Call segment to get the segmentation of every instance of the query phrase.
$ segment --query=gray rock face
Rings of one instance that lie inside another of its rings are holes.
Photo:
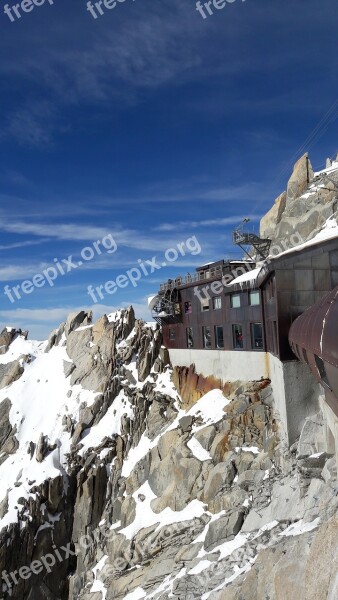
[[[313,172],[311,164],[307,152],[298,160],[294,166],[293,172],[288,182],[287,191],[287,201],[291,201],[300,196],[306,191],[308,186],[310,182],[313,178]]]
[[[14,361],[4,364],[0,364],[0,390],[10,385],[15,381],[20,378],[25,369],[20,365],[19,361]]]
[[[56,443],[52,444],[49,443],[48,436],[43,435],[43,433],[41,433],[37,444],[35,457],[36,457],[37,462],[42,462],[49,452],[51,452],[57,447]]]
[[[7,398],[0,403],[0,450],[10,435],[12,431],[12,427],[10,422],[9,415],[11,407],[11,401]]]
[[[259,554],[254,566],[246,575],[241,575],[234,583],[223,590],[211,595],[212,600],[256,600],[260,598],[269,598],[273,600],[294,600],[294,598],[301,598],[305,600],[332,600],[336,599],[337,583],[337,552],[336,554],[338,525],[336,517],[312,532],[289,538],[281,538],[271,547],[264,550]]]
[[[67,319],[64,330],[67,338],[70,333],[76,329],[81,326],[86,326],[92,322],[92,311],[87,312],[83,311],[78,312],[70,314]]]
[[[260,233],[262,237],[268,237],[273,241],[272,254],[276,254],[314,237],[322,228],[325,223],[336,211],[336,194],[334,181],[338,182],[338,169],[329,174],[333,182],[320,175],[319,179],[314,179],[314,175],[310,161],[306,153],[295,165],[287,186],[287,190],[277,198],[273,207],[261,220]]]
[[[238,534],[242,527],[244,519],[244,511],[235,511],[228,516],[224,516],[217,520],[212,522],[209,527],[204,546],[207,551],[209,551],[228,540],[233,539]]]
[[[65,323],[63,323],[56,329],[52,331],[48,339],[45,351],[47,354],[53,346],[55,346],[59,345],[63,334],[65,329]]]
[[[226,461],[218,464],[210,471],[204,486],[203,493],[203,500],[207,503],[211,501],[214,497],[227,487],[231,485],[235,477],[236,473],[235,468],[231,460]]]
[[[265,472],[261,470],[248,470],[244,471],[240,474],[237,482],[239,487],[247,491],[251,491],[262,483],[265,475]]]
[[[300,459],[305,458],[311,455],[325,450],[325,441],[324,422],[322,414],[320,413],[307,418],[301,432],[297,450],[297,458]]]
[[[11,401],[8,399],[4,399],[0,404],[0,455],[2,455],[0,458],[0,465],[8,458],[8,456],[15,453],[19,445],[15,435],[16,433],[16,427],[12,428],[10,420]]]
[[[14,338],[16,333],[14,329],[7,330],[7,328],[4,328],[0,334],[0,353],[1,355],[6,353],[10,345]]]
[[[224,593],[237,600],[278,599],[306,598],[308,580],[320,599],[320,591],[311,575],[326,540],[333,557],[336,541],[334,520],[338,511],[337,472],[333,457],[321,451],[322,415],[307,419],[298,445],[285,454],[282,467],[273,411],[274,402],[269,382],[239,382],[230,388],[228,402],[224,398],[223,417],[214,424],[207,416],[185,413],[176,392],[168,386],[168,358],[161,344],[160,332],[135,319],[132,309],[126,309],[110,322],[105,316],[93,325],[86,312],[74,315],[52,335],[51,344],[63,344],[69,358],[63,364],[66,383],[77,383],[96,393],[93,402],[78,400],[78,387],[65,394],[65,403],[76,407],[72,413],[67,409],[50,431],[41,431],[23,450],[34,469],[57,468],[60,476],[47,479],[38,485],[34,479],[28,481],[21,465],[13,488],[18,490],[16,509],[19,520],[0,534],[0,570],[10,572],[63,547],[70,548],[69,556],[30,580],[29,585],[21,578],[14,597],[20,600],[103,600],[125,600],[125,596],[157,600],[200,600],[207,593],[216,600]],[[8,399],[0,404],[0,461],[8,460],[8,450],[17,451],[17,442],[10,423],[11,402],[9,387]],[[332,579],[336,565],[333,558],[333,568],[323,568],[322,588],[329,593],[335,590]],[[67,440],[67,454],[61,466],[55,448],[62,443],[55,435]],[[11,492],[0,503],[0,517],[8,514]],[[303,528],[312,530],[295,537],[288,534]],[[191,389],[191,406],[201,396]]]

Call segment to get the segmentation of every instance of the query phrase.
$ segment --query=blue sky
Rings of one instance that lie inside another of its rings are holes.
[[[269,0],[237,0],[204,20],[196,10],[194,0],[126,0],[94,21],[86,7],[86,0],[55,0],[53,5],[45,4],[12,23],[0,8],[0,75],[1,79],[0,172],[0,326],[11,325],[29,329],[31,337],[42,338],[72,310],[94,305],[87,291],[88,285],[98,286],[137,266],[139,261],[162,256],[164,251],[195,235],[201,246],[200,255],[186,255],[172,265],[143,277],[135,288],[130,285],[104,297],[96,308],[97,313],[133,303],[139,316],[147,317],[145,298],[155,292],[161,281],[212,260],[236,254],[231,244],[231,229],[248,215],[256,224],[284,188],[295,160],[307,149],[315,169],[323,168],[326,156],[333,156],[338,150],[335,118],[324,120],[317,136],[306,141],[337,99],[337,8],[335,0],[287,0],[282,3]],[[47,284],[12,302],[4,294],[4,285],[17,286],[53,264],[72,255],[78,262],[81,250],[110,233],[118,243],[116,253],[105,252],[59,278],[52,288]]]

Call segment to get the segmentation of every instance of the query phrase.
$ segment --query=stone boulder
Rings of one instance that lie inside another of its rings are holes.
[[[326,449],[325,436],[325,426],[322,413],[320,412],[315,415],[306,418],[300,436],[297,449],[297,459],[299,460],[322,451],[323,453]]]
[[[0,355],[5,354],[7,351],[11,343],[15,337],[17,332],[14,328],[4,328],[0,334]]]
[[[42,433],[41,432],[36,448],[36,453],[35,457],[37,462],[43,462],[44,458],[51,452],[56,449],[57,445],[56,443],[52,444],[49,443],[48,436],[46,436]]]
[[[204,502],[209,503],[218,494],[225,488],[229,487],[232,483],[235,477],[236,473],[233,462],[229,459],[228,461],[217,464],[209,473],[208,477],[205,484],[202,497]]]
[[[293,172],[288,182],[287,191],[287,201],[291,201],[300,196],[307,190],[309,183],[313,178],[313,170],[307,152],[295,163],[294,167]]]
[[[1,453],[9,454],[13,454],[17,449],[19,445],[17,440],[15,436],[16,431],[16,427],[12,428],[9,416],[12,405],[10,400],[7,398],[0,403],[0,449]]]
[[[263,549],[259,553],[253,566],[245,575],[241,575],[232,583],[224,589],[211,595],[210,600],[255,600],[266,598],[273,600],[293,600],[297,598],[304,600],[336,600],[338,587],[338,555],[337,551],[338,543],[338,521],[336,516],[328,522],[324,523],[314,530],[295,537],[282,537],[271,547]]]
[[[46,350],[45,348],[45,353],[48,353],[51,349],[53,347],[59,345],[60,342],[65,329],[65,323],[62,323],[59,327],[53,330],[49,336],[47,343]]]
[[[273,237],[277,226],[280,222],[285,211],[287,195],[285,191],[277,197],[274,204],[270,210],[264,215],[260,222],[260,236],[263,238],[269,238]]]
[[[82,311],[75,313],[71,313],[67,318],[64,331],[65,331],[66,337],[73,331],[82,325],[83,326],[89,325],[92,321],[92,315],[93,317],[92,311],[86,311],[82,310]]]
[[[12,383],[20,378],[24,371],[24,369],[21,365],[19,361],[14,361],[4,364],[0,364],[0,389],[2,389],[12,384]]]
[[[12,405],[10,400],[7,398],[0,403],[0,449],[9,436],[12,430],[12,427],[10,422],[9,417],[10,410]]]
[[[204,544],[205,550],[209,551],[229,540],[233,539],[238,534],[242,527],[244,520],[244,511],[238,510],[231,513],[230,516],[223,516],[216,520],[210,523],[206,536]]]
[[[154,448],[151,452],[151,465],[149,475],[149,484],[154,493],[158,496],[157,500],[152,501],[152,507],[155,513],[169,506],[173,510],[177,511],[182,510],[192,499],[192,489],[201,472],[202,466],[201,461],[189,455],[190,451],[182,445],[180,445],[171,449],[166,456],[160,457],[158,449]]]

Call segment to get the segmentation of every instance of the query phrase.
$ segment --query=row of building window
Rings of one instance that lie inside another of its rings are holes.
[[[263,349],[263,331],[261,323],[250,323],[251,339],[251,347],[256,350]],[[244,347],[243,326],[240,324],[232,324],[233,349],[243,349]],[[206,349],[211,349],[212,345],[212,326],[204,326],[202,329],[203,347]],[[218,349],[224,349],[224,339],[223,326],[214,326],[215,346]],[[188,327],[186,330],[186,340],[188,348],[194,348],[194,336],[192,327]],[[169,339],[174,342],[175,339],[175,329],[169,329]]]
[[[260,295],[259,291],[250,291],[249,294],[249,306],[256,306],[260,305]],[[242,294],[231,294],[230,300],[231,308],[240,308],[242,305]],[[222,308],[222,296],[216,296],[212,298],[212,306],[215,311]],[[202,312],[209,311],[210,307],[210,302],[208,298],[201,300],[201,308]],[[185,314],[192,314],[192,302],[188,301],[184,303],[184,310]]]

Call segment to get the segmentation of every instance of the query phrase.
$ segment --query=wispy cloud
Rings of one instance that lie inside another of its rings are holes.
[[[49,23],[49,39],[41,53],[41,36],[28,29],[24,32],[22,42],[24,47],[29,47],[29,52],[20,54],[20,59],[16,60],[17,50],[7,39],[6,51],[12,56],[12,61],[3,61],[0,67],[2,74],[25,82],[28,95],[25,100],[17,103],[7,115],[7,122],[3,128],[3,136],[13,137],[22,144],[43,146],[50,143],[57,128],[59,133],[68,128],[65,110],[75,108],[79,103],[99,106],[110,111],[113,103],[114,110],[120,112],[143,101],[145,96],[153,90],[189,72],[200,65],[201,58],[195,47],[198,30],[203,30],[202,25],[195,18],[195,29],[191,25],[191,10],[174,0],[169,7],[162,3],[160,7],[153,4],[148,10],[143,6],[124,7],[123,19],[116,16],[113,28],[108,18],[101,22],[100,35],[97,35],[97,24],[88,19],[81,21],[81,31],[77,31],[73,21],[69,16],[72,11],[72,7],[67,7],[68,19],[63,21],[62,27]],[[36,86],[44,86],[44,101],[37,101],[35,94]]]
[[[23,264],[8,264],[10,265],[0,267],[0,281],[4,282],[15,281],[23,279],[28,279],[26,278],[32,276],[35,274],[40,272],[43,268],[42,263],[31,264],[27,263],[27,264],[21,263]]]
[[[49,101],[34,101],[15,109],[7,115],[7,124],[3,129],[1,137],[9,136],[15,138],[21,145],[42,146],[47,146],[51,144],[54,133],[58,127],[57,110],[55,104]],[[65,125],[62,125],[61,130],[65,128]]]
[[[31,246],[39,245],[45,243],[49,241],[49,238],[43,238],[39,240],[28,240],[20,242],[13,243],[5,245],[0,245],[0,250],[6,250],[23,248]]]
[[[107,227],[74,223],[64,223],[56,224],[15,220],[7,218],[3,216],[0,225],[0,230],[15,234],[30,235],[62,241],[79,241],[92,243],[96,241],[101,240],[108,235],[112,235],[118,246],[145,251],[163,251],[185,240],[172,235],[164,237],[163,235],[155,236],[153,231],[143,233],[137,230],[124,228],[120,226]],[[191,226],[189,235],[193,235],[193,226]]]
[[[211,219],[196,221],[182,221],[174,223],[164,223],[159,225],[157,229],[161,231],[174,231],[180,228],[190,227],[194,229],[208,227],[221,227],[229,225],[234,225],[238,224],[242,222],[244,218],[249,218],[250,221],[257,222],[261,217],[258,215],[241,215],[239,216]]]

